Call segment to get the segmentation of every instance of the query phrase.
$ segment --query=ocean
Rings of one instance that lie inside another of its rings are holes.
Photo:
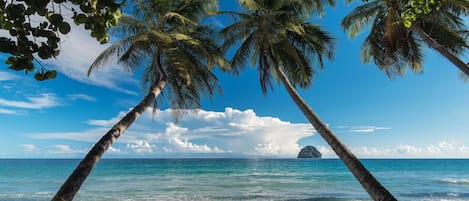
[[[329,201],[370,200],[370,198],[340,160],[334,159],[103,159],[95,168],[82,187],[75,199],[81,201],[141,201],[162,200],[166,201],[205,200],[240,200]],[[410,201],[459,200],[469,200],[469,160],[459,159],[367,159],[362,162],[398,200]],[[42,159],[38,160],[20,159],[1,159],[0,164],[0,201],[49,201],[80,160],[64,159]]]

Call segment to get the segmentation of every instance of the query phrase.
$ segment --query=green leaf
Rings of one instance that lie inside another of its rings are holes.
[[[66,22],[62,22],[62,24],[61,22],[58,28],[59,28],[60,33],[65,34],[69,33],[71,29],[70,25]]]
[[[257,3],[253,0],[239,0],[239,3],[243,6],[249,10],[253,10],[257,9]]]
[[[52,79],[56,78],[57,74],[57,71],[56,70],[53,70],[49,71],[50,73],[49,77],[47,78]]]
[[[41,16],[46,16],[48,11],[48,9],[46,8],[39,8],[35,11]]]
[[[410,28],[412,24],[413,23],[409,20],[405,20],[404,25],[406,28]]]
[[[9,57],[5,62],[5,64],[9,64],[8,65],[12,64],[16,62],[16,58],[12,57]]]
[[[103,38],[98,39],[100,43],[100,44],[104,44],[108,42],[110,40],[109,36],[105,35],[107,36],[101,37]]]
[[[79,14],[75,16],[74,19],[75,24],[79,25],[80,24],[86,23],[87,19],[87,16],[84,14]]]
[[[36,73],[34,77],[37,81],[43,81],[44,80],[44,76],[40,73]]]
[[[3,22],[2,25],[2,29],[8,30],[12,29],[12,25],[13,26],[11,22],[7,21],[5,22]]]
[[[59,24],[63,22],[63,17],[59,14],[51,14],[53,15],[49,16],[49,20],[51,24],[58,26]]]
[[[79,5],[84,1],[82,0],[71,0],[71,2],[75,5]]]

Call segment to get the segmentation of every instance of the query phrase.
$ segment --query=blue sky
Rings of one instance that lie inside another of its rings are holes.
[[[321,118],[356,155],[363,158],[469,158],[469,107],[465,107],[469,99],[469,84],[460,79],[458,69],[432,50],[425,51],[424,73],[420,74],[409,73],[403,77],[390,79],[373,64],[365,64],[360,61],[359,50],[366,32],[350,40],[339,26],[342,17],[356,5],[340,4],[329,10],[323,19],[313,19],[337,38],[335,60],[326,63],[325,70],[318,72],[312,86],[299,92]],[[58,69],[60,74],[54,81],[38,82],[29,76],[9,70],[0,62],[0,158],[82,158],[87,151],[117,120],[143,97],[139,84],[140,75],[126,70],[115,63],[98,70],[90,77],[86,77],[86,71],[93,60],[107,45],[100,45],[88,36],[89,32],[76,28],[63,39],[62,52],[58,59],[45,62],[48,67]],[[302,146],[311,145],[318,147],[325,157],[336,157],[310,125],[291,100],[282,85],[274,85],[274,90],[263,96],[257,78],[257,71],[253,68],[248,68],[238,76],[217,72],[224,93],[211,100],[204,99],[202,109],[198,112],[189,113],[179,122],[174,122],[167,107],[163,107],[152,120],[151,111],[146,112],[113,146],[103,157],[125,157],[159,158],[174,157],[294,157]],[[236,4],[232,1],[222,1],[221,9],[233,9]],[[216,17],[210,21],[219,25],[226,25],[226,20]],[[3,61],[8,55],[0,55]],[[463,59],[467,61],[467,53]]]

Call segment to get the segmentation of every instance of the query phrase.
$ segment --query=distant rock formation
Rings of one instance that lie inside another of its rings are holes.
[[[302,148],[297,157],[298,158],[321,158],[322,156],[322,154],[313,146],[307,146],[303,148]]]

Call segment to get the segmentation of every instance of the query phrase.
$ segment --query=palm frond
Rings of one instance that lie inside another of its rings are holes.
[[[357,7],[344,17],[344,18],[341,23],[342,28],[347,31],[350,37],[353,38],[357,36],[363,29],[363,28],[375,18],[378,12],[382,11],[384,9],[383,4],[381,1],[372,1],[370,2],[365,4]]]
[[[413,72],[418,73],[422,71],[423,54],[422,53],[420,42],[416,40],[413,34],[408,34],[404,37],[398,37],[396,40],[385,42],[385,35],[387,26],[384,26],[387,22],[385,17],[386,13],[384,12],[377,15],[377,20],[375,20],[369,35],[366,38],[362,46],[361,55],[363,62],[369,62],[373,60],[377,67],[384,71],[388,77],[392,78],[395,76],[400,76],[404,75],[409,67],[411,68]],[[394,44],[389,44],[391,42]]]
[[[210,71],[215,66],[219,67],[222,71],[230,71],[231,69],[229,62],[225,59],[224,54],[225,52],[220,48],[219,41],[215,40],[216,38],[216,31],[212,27],[208,26],[199,26],[195,31],[190,33],[191,37],[199,41],[199,46],[195,46],[194,48],[188,47],[188,49],[196,55],[205,55],[204,59],[206,60],[207,67]]]
[[[129,46],[122,56],[119,57],[118,62],[130,68],[134,68],[139,67],[141,63],[145,61],[146,59],[147,58],[152,56],[148,49],[150,49],[149,45],[147,43],[143,42],[135,42],[130,46]]]
[[[443,27],[437,24],[438,25],[426,25],[420,26],[427,34],[437,42],[443,46],[450,52],[456,55],[462,55],[466,50],[469,45],[467,39],[463,36],[456,30],[449,29],[445,27]]]
[[[232,67],[234,71],[233,72],[237,74],[240,70],[244,68],[248,59],[252,52],[252,48],[254,47],[256,40],[255,33],[251,33],[241,44],[233,56],[230,62]]]
[[[257,10],[258,8],[257,2],[254,0],[240,0],[238,1],[241,6],[247,10]]]
[[[319,67],[324,68],[323,57],[329,60],[334,60],[334,53],[335,39],[331,35],[331,34],[323,30],[318,26],[313,24],[307,23],[303,25],[306,31],[304,36],[298,37],[292,37],[292,41],[295,46],[301,48],[301,51],[305,52],[306,55],[311,55],[311,57],[315,57],[319,63]]]
[[[405,28],[401,16],[402,8],[411,2],[406,0],[400,1],[382,1],[374,0],[357,7],[343,19],[342,24],[343,29],[347,30],[352,37],[356,36],[363,28],[365,24],[372,22],[370,33],[366,38],[362,45],[361,52],[361,57],[364,62],[373,62],[390,77],[403,75],[409,67],[415,73],[422,72],[423,55],[422,46],[424,42],[412,30]],[[430,13],[418,15],[416,20],[412,26],[418,26],[433,39],[442,46],[450,53],[456,55],[463,55],[469,46],[464,30],[467,30],[467,26],[462,16],[467,16],[469,4],[468,0],[446,0],[439,9],[433,9]]]
[[[197,21],[192,20],[176,12],[168,12],[161,16],[161,20],[167,23],[174,25],[180,25],[184,27],[188,27],[195,26],[197,25]]]
[[[276,75],[276,68],[279,66],[286,71],[287,75],[294,85],[298,85],[302,87],[307,87],[311,82],[312,75],[314,74],[311,59],[316,59],[322,68],[324,58],[333,59],[333,38],[329,34],[306,22],[311,13],[317,14],[323,12],[323,7],[327,5],[333,5],[334,1],[330,0],[239,0],[240,4],[243,9],[243,13],[226,13],[237,17],[235,22],[220,31],[220,35],[225,39],[221,49],[225,50],[239,44],[231,61],[232,68],[238,69],[245,66],[249,58],[253,66],[257,68],[262,92],[266,94],[269,87],[272,88],[271,77]]]
[[[464,19],[462,19],[459,15],[443,10],[439,10],[441,11],[435,11],[423,17],[420,17],[416,23],[417,24],[421,26],[435,25],[439,25],[440,26],[445,27],[448,29],[452,29],[457,30],[464,29],[468,26],[465,23]]]
[[[151,61],[147,66],[144,71],[142,75],[142,88],[146,95],[151,89],[152,91],[151,87],[162,78],[166,76],[167,75],[162,75],[160,71],[158,69],[161,67],[159,61],[163,56],[158,50],[157,53],[153,55],[152,54]],[[157,104],[156,100],[154,104]]]
[[[467,16],[469,13],[469,1],[465,0],[446,0],[443,6],[442,10],[446,10],[455,14],[455,15],[462,16]]]
[[[120,40],[116,42],[109,47],[107,48],[97,57],[89,68],[87,74],[90,75],[92,71],[107,64],[113,59],[115,59],[115,56],[120,54],[124,51],[129,47],[130,47],[137,37],[128,37]]]
[[[215,76],[199,58],[186,49],[178,48],[166,53],[169,55],[164,66],[168,66],[167,71],[170,88],[171,104],[173,108],[182,109],[191,109],[200,107],[200,98],[202,94],[211,97],[220,90]]]
[[[120,22],[119,33],[128,36],[110,47],[98,57],[90,70],[102,66],[112,58],[117,57],[121,63],[136,67],[145,66],[142,77],[142,87],[146,92],[156,83],[164,78],[168,81],[166,87],[163,91],[165,98],[169,98],[171,106],[177,111],[181,109],[190,109],[200,107],[200,97],[207,95],[211,98],[216,93],[221,91],[216,77],[211,71],[213,67],[221,67],[225,70],[229,69],[228,62],[223,58],[223,54],[214,36],[215,32],[206,26],[200,25],[202,20],[208,15],[216,13],[218,8],[217,0],[136,0],[134,7],[134,16],[124,16]],[[162,99],[154,102],[156,107]]]
[[[291,1],[287,1],[287,8],[286,10],[294,11],[297,15],[306,17],[307,18],[311,16],[309,15],[315,15],[324,16],[325,14],[325,6],[329,6],[333,7],[335,5],[335,1],[333,0],[289,0]]]
[[[401,56],[404,58],[403,60],[407,61],[407,65],[411,67],[412,71],[415,73],[421,73],[423,70],[422,66],[423,60],[423,56],[421,44],[422,43],[417,40],[416,41],[414,34],[411,34],[406,42],[407,44],[402,46],[401,52]]]
[[[175,11],[176,12],[189,18],[195,21],[199,21],[203,19],[204,17],[214,15],[218,12],[218,1],[216,0],[185,0],[187,1],[182,1]]]
[[[272,64],[269,61],[267,50],[261,50],[260,53],[258,57],[258,68],[257,66],[259,76],[259,80],[261,87],[261,89],[264,95],[267,95],[267,92],[268,88],[272,89],[271,76],[270,72]],[[273,59],[273,56],[269,58]]]
[[[281,65],[284,69],[292,84],[295,86],[297,85],[303,88],[308,87],[311,83],[314,72],[312,68],[310,60],[308,58],[301,49],[299,49],[286,40],[276,44],[276,46],[273,50],[274,55],[278,60],[282,62]]]
[[[118,24],[114,29],[113,27],[112,31],[118,34],[129,35],[137,34],[142,32],[148,29],[148,21],[144,21],[133,16],[127,15],[128,14],[123,14],[121,18],[119,20]]]

